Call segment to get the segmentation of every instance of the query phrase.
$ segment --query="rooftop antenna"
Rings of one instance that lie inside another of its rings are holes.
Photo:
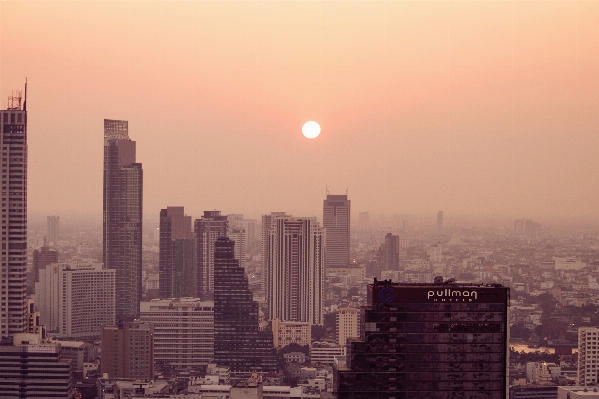
[[[26,106],[27,90],[27,78],[26,76],[25,87],[25,92],[23,106],[23,111],[26,111]]]

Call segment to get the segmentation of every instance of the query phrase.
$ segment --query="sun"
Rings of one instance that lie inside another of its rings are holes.
[[[303,125],[302,130],[303,135],[307,138],[312,139],[318,137],[321,131],[320,125],[317,122],[313,121],[308,121]]]

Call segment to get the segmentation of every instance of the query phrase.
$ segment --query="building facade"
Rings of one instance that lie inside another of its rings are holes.
[[[154,345],[153,324],[146,322],[137,322],[130,322],[120,323],[116,326],[105,326],[102,328],[101,343],[101,372],[108,374],[109,378],[130,378],[144,380],[149,380],[153,379],[154,369]]]
[[[136,163],[136,142],[131,140],[128,135],[128,121],[104,119],[104,178],[103,201],[104,226],[103,231],[103,262],[106,268],[116,270],[116,314],[117,320],[133,320],[139,316],[139,307],[142,291],[142,217],[143,195],[143,171],[141,163]]]
[[[267,285],[265,290],[269,313],[269,319],[277,318],[284,321],[306,322],[319,325],[323,323],[322,317],[324,297],[325,270],[324,265],[323,231],[314,218],[275,217],[268,234],[268,261],[265,269]]]
[[[350,201],[347,195],[327,195],[327,197],[323,202],[323,227],[326,231],[325,262],[325,267],[339,267],[346,266],[350,260],[349,254],[350,242]]]
[[[45,324],[49,335],[60,337],[78,338],[79,339],[100,337],[102,325],[115,325],[115,299],[116,271],[112,269],[105,269],[102,264],[76,264],[56,263],[49,265],[40,271],[40,281],[35,284],[35,301],[40,311],[41,324]]]
[[[388,281],[376,281],[368,286],[368,303],[364,310],[364,329],[359,340],[353,340],[348,347],[347,366],[338,366],[335,370],[335,389],[339,399],[350,398],[392,398],[417,399],[424,398],[447,399],[503,399],[507,396],[508,376],[508,323],[509,288],[497,285],[443,283],[442,278],[436,278],[437,284],[392,283]]]
[[[184,207],[168,207],[160,211],[159,271],[159,294],[161,298],[193,297],[197,296],[197,268],[196,243],[192,231],[192,217],[184,214]]]
[[[581,386],[597,385],[599,372],[599,327],[580,327],[578,331],[578,385]]]
[[[306,322],[283,322],[278,319],[273,319],[271,323],[273,335],[273,343],[276,348],[282,348],[292,343],[295,343],[302,346],[310,345],[311,341],[311,324]]]
[[[26,321],[27,261],[27,129],[26,95],[25,101],[21,107],[21,95],[9,97],[7,109],[0,111],[0,138],[2,150],[2,231],[1,238],[2,256],[0,262],[0,273],[2,277],[0,281],[0,337],[5,337],[24,332]]]
[[[248,282],[244,269],[239,266],[239,262],[234,255],[234,242],[226,237],[222,237],[216,240],[214,258],[215,265],[214,316],[214,360],[218,365],[229,366],[233,375],[238,377],[247,376],[254,371],[266,372],[277,370],[277,363],[276,354],[272,341],[272,333],[268,331],[259,331],[258,324],[259,312],[258,303],[253,300],[253,295],[248,286]]]
[[[385,271],[391,270],[395,271],[399,270],[399,236],[395,235],[391,233],[387,233],[385,237]]]
[[[214,244],[218,238],[226,236],[228,228],[227,216],[222,216],[220,211],[205,211],[201,219],[196,219],[194,223],[194,232],[197,248],[197,276],[198,296],[206,300],[211,300],[214,296],[214,253],[215,249]]]
[[[361,311],[359,308],[351,307],[346,307],[337,309],[336,325],[337,329],[337,343],[342,346],[345,346],[348,338],[360,338],[360,315]]]
[[[60,237],[59,230],[59,216],[47,216],[47,240],[50,242],[56,242],[58,241]]]
[[[154,360],[156,365],[169,364],[173,366],[190,367],[205,366],[211,362],[214,356],[214,303],[210,301],[202,301],[198,298],[181,298],[177,299],[157,299],[147,302],[142,302],[140,306],[140,321],[153,323],[154,329]]]
[[[38,250],[37,249],[33,251],[32,267],[33,271],[34,278],[33,283],[38,282],[39,280],[39,271],[43,269],[48,265],[52,263],[58,263],[59,261],[58,251],[50,249],[50,247],[46,244]]]

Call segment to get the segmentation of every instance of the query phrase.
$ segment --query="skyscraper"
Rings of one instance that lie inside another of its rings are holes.
[[[364,316],[360,339],[354,340],[348,345],[347,367],[338,366],[335,371],[335,390],[339,399],[369,399],[394,398],[417,399],[427,398],[444,399],[505,399],[509,380],[507,375],[508,365],[509,288],[496,284],[456,284],[437,277],[434,284],[411,283],[392,283],[388,281],[376,281],[368,286],[368,303],[363,309]]]
[[[599,374],[599,354],[597,353],[597,349],[599,337],[599,327],[579,327],[578,332],[578,364],[577,377],[579,386],[583,386],[596,385],[599,380],[598,376]]]
[[[228,225],[227,216],[221,216],[221,211],[214,211],[205,211],[201,219],[196,219],[194,225],[194,232],[196,240],[197,250],[197,273],[198,295],[203,300],[213,299],[214,291],[214,244],[218,238],[226,236]]]
[[[395,235],[391,233],[387,233],[385,237],[385,270],[391,270],[395,271],[399,270],[399,236]]]
[[[193,297],[197,296],[197,270],[196,245],[192,230],[192,217],[185,215],[183,207],[168,207],[160,211],[159,271],[160,282],[159,286],[160,298]]]
[[[39,272],[44,269],[49,264],[58,262],[58,251],[51,250],[47,244],[45,244],[38,250],[33,250],[33,258],[32,265],[34,277],[33,283],[38,282],[39,280]]]
[[[55,242],[59,240],[59,216],[48,216],[47,219],[47,240],[50,242]]]
[[[278,319],[285,321],[308,322],[312,324],[322,324],[325,271],[324,269],[323,232],[315,218],[298,218],[286,216],[275,217],[267,236],[269,251],[267,255],[268,260],[265,272],[267,284],[265,290],[269,312],[269,319]]]
[[[2,146],[2,223],[1,245],[2,249],[0,291],[0,337],[5,337],[25,331],[26,325],[27,256],[27,126],[26,95],[27,87],[25,84],[25,101],[21,107],[21,97],[20,92],[15,96],[9,97],[7,109],[0,111],[0,138]]]
[[[275,371],[277,367],[276,355],[272,339],[272,331],[259,331],[258,324],[259,311],[257,302],[253,298],[244,269],[239,266],[239,261],[234,258],[234,242],[226,237],[221,237],[215,242],[214,269],[214,359],[217,364],[229,366],[233,375],[240,377],[248,376],[252,371]]]
[[[262,287],[264,291],[268,285],[268,278],[267,271],[269,259],[268,260],[270,250],[269,247],[269,241],[268,236],[270,231],[274,225],[275,218],[279,217],[290,216],[284,212],[271,212],[270,214],[262,215],[261,238],[261,247],[262,269]]]
[[[142,290],[142,217],[143,195],[143,172],[141,163],[136,163],[136,142],[131,140],[128,135],[128,121],[104,119],[104,187],[103,210],[104,216],[103,245],[103,259],[106,268],[116,269],[116,314],[117,320],[132,320],[139,317],[139,306]]]
[[[323,224],[326,234],[325,257],[325,264],[327,268],[332,267],[345,267],[349,262],[350,232],[350,200],[348,200],[347,195],[328,195],[323,204]]]

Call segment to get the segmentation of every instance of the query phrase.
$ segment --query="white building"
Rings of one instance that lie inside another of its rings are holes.
[[[273,345],[277,348],[281,348],[293,343],[303,346],[311,344],[311,324],[307,322],[282,322],[278,319],[272,319]]]
[[[540,362],[526,362],[526,379],[528,383],[541,385],[545,385],[552,384],[553,380],[558,378],[561,373],[561,366],[554,363]]]
[[[269,319],[277,318],[284,321],[308,322],[312,324],[322,325],[323,300],[325,276],[324,259],[324,234],[315,217],[299,217],[275,216],[267,235],[268,244],[264,247],[268,250],[268,257],[265,270],[266,276],[266,291],[269,314]]]
[[[234,228],[229,227],[228,230],[227,235],[231,240],[235,242],[234,253],[235,259],[239,259],[239,264],[242,268],[246,269],[246,246],[247,248],[246,231],[243,229],[238,228]]]
[[[318,363],[323,364],[329,364],[331,365],[335,363],[335,356],[346,356],[346,347],[331,343],[327,342],[320,342],[316,341],[318,342],[313,342],[310,348],[310,353],[311,363],[314,364]]]
[[[40,312],[41,323],[46,325],[46,329],[49,335],[60,337],[79,338],[86,338],[101,337],[101,325],[115,325],[115,269],[103,269],[103,264],[99,263],[74,264],[56,263],[48,265],[45,269],[40,270],[40,281],[35,283],[35,302]]]
[[[599,399],[599,387],[573,386],[559,386],[557,393],[557,399]]]
[[[596,385],[598,381],[599,357],[599,327],[580,327],[578,331],[578,385],[583,386]]]
[[[336,324],[337,330],[337,341],[339,345],[344,346],[346,345],[346,340],[351,337],[358,338],[360,335],[359,331],[360,309],[352,307],[348,307],[344,308],[339,308],[337,312]]]
[[[212,361],[214,354],[214,301],[202,301],[198,298],[180,298],[178,299],[155,299],[150,302],[140,302],[140,320],[146,322],[152,322],[154,326],[154,360],[156,364],[167,363],[178,366],[195,366],[206,365]]]
[[[563,258],[558,257],[554,258],[555,264],[555,270],[559,270],[576,271],[580,270],[586,267],[586,263],[582,262],[575,257],[565,257]]]

